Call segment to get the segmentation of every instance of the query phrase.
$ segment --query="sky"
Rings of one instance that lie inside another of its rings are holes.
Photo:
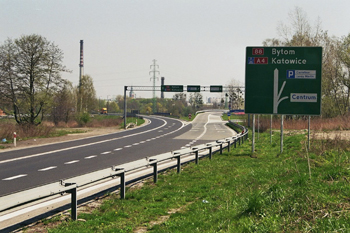
[[[160,78],[165,76],[165,85],[227,85],[233,82],[244,87],[245,73],[245,47],[250,46],[261,46],[263,41],[268,38],[279,38],[277,28],[280,23],[290,25],[289,14],[298,6],[307,14],[309,22],[313,25],[319,17],[323,30],[327,30],[329,34],[338,37],[350,34],[349,0],[198,0],[39,0],[0,0],[0,45],[8,38],[15,39],[23,35],[38,34],[57,45],[64,53],[63,65],[73,72],[62,73],[62,77],[72,82],[75,87],[79,84],[80,39],[84,41],[84,74],[89,75],[93,78],[97,98],[110,99],[123,94],[124,86],[152,86],[153,60],[156,60],[157,79],[155,84],[160,87]],[[152,97],[152,92],[138,91],[135,96],[147,98]],[[217,97],[212,93],[203,93],[205,99],[210,96]],[[174,93],[166,93],[166,97],[171,98]]]

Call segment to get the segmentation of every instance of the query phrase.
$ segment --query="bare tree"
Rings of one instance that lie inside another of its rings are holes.
[[[232,109],[243,109],[244,101],[244,95],[243,91],[237,81],[233,79],[228,85],[228,92],[229,102],[231,106]]]
[[[63,88],[56,92],[53,99],[51,116],[53,121],[56,125],[60,122],[63,122],[68,123],[68,122],[75,112],[76,98],[72,84],[73,83],[66,81],[63,87]]]
[[[203,103],[203,98],[202,94],[198,92],[193,92],[195,93],[191,93],[189,98],[189,102],[194,110],[196,110],[202,107]]]
[[[281,39],[267,39],[263,42],[264,46],[323,46],[322,73],[322,116],[331,117],[341,114],[342,115],[348,112],[349,106],[350,91],[349,70],[350,65],[349,52],[350,36],[349,38],[345,37],[341,40],[339,38],[331,37],[328,35],[327,31],[323,31],[321,27],[321,21],[318,17],[313,27],[310,23],[305,12],[297,6],[289,15],[289,23],[288,25],[280,23],[277,30]]]
[[[40,124],[44,117],[47,103],[51,99],[53,94],[62,84],[62,80],[60,73],[68,70],[62,65],[63,53],[57,46],[50,42],[45,38],[41,36],[33,34],[28,36],[23,36],[18,39],[12,40],[8,39],[0,48],[0,55],[2,62],[0,68],[0,82],[2,99],[4,98],[11,102],[16,120],[18,124],[28,124],[35,125]]]
[[[321,22],[320,17],[316,19],[314,26],[311,25],[308,18],[306,13],[299,7],[295,7],[294,10],[289,13],[289,24],[286,24],[280,21],[277,28],[277,32],[281,39],[275,38],[270,38],[263,41],[263,46],[321,46],[323,37],[326,32],[323,31],[321,27]]]
[[[182,106],[187,106],[186,95],[185,93],[176,93],[175,95],[174,93],[173,100],[178,101],[179,101],[184,105]]]

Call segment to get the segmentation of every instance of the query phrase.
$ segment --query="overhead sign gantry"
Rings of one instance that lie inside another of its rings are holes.
[[[196,85],[189,85],[185,86],[186,88],[182,85],[163,85],[159,86],[124,86],[124,129],[126,126],[126,120],[127,116],[126,107],[127,103],[126,102],[126,92],[131,90],[136,91],[151,91],[172,92],[185,92],[183,91],[192,92],[222,92],[227,91],[231,88],[237,88],[244,89],[244,87],[236,86],[232,87],[219,85],[204,86]]]
[[[185,90],[188,92],[204,92],[208,91],[213,92],[223,92],[223,86],[221,85],[202,86],[198,85],[187,85],[185,89],[183,85],[161,85],[161,91],[164,92],[182,92]]]

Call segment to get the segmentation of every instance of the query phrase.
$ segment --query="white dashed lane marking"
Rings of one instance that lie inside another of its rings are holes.
[[[46,171],[51,170],[57,168],[57,166],[53,166],[45,168],[44,168],[37,170],[40,171]]]
[[[79,162],[79,160],[72,160],[74,161],[70,161],[63,164],[71,164]]]
[[[20,174],[22,175],[16,175],[18,176],[9,177],[1,180],[7,181],[12,180],[23,177],[27,176],[27,174]]]
[[[127,145],[123,147],[125,148],[129,148],[133,146],[134,144],[134,146],[148,142],[165,136],[166,135],[171,134],[169,133],[166,134],[157,136],[158,137],[151,138],[144,141],[140,141],[139,143],[135,143],[131,145]],[[28,174],[20,174],[20,175],[9,177],[1,180],[8,181],[28,176]],[[44,168],[37,170],[40,172],[52,170],[57,168],[57,166],[51,166],[49,167]],[[72,164],[80,162],[80,160],[73,160],[63,163],[66,165]],[[83,158],[85,159],[90,159],[98,157],[98,155],[90,155],[92,156],[87,156]],[[102,155],[112,153],[112,151],[101,152]],[[115,151],[119,151],[123,149],[124,148],[117,148],[113,150]],[[169,127],[164,129],[166,130],[172,127],[173,126],[167,126]],[[163,132],[163,130],[159,130],[158,132]],[[186,146],[190,146],[189,144]],[[181,147],[184,148],[186,147]],[[174,123],[173,124],[174,126]]]

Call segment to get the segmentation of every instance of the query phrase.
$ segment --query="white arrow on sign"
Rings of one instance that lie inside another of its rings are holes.
[[[277,68],[274,71],[274,90],[273,107],[273,113],[276,114],[278,113],[278,106],[282,100],[288,99],[288,96],[286,96],[280,99],[280,97],[286,83],[286,81],[284,81],[280,90],[278,92],[278,80],[279,72]]]

